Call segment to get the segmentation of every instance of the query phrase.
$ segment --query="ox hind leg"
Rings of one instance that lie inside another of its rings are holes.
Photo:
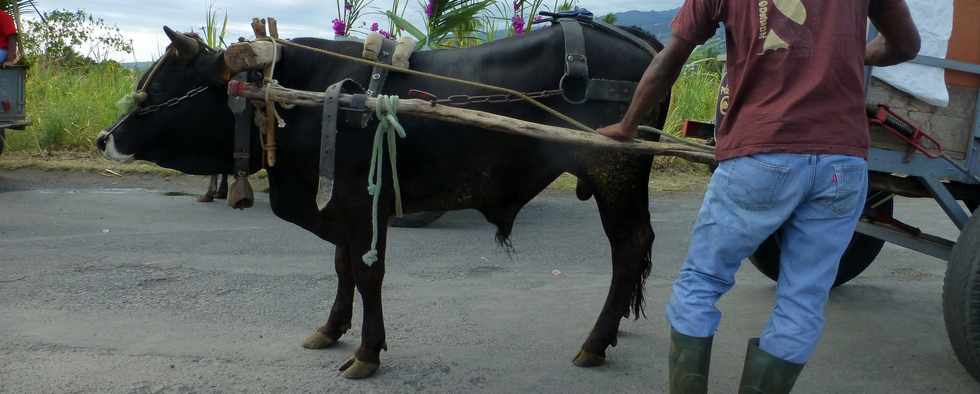
[[[354,276],[352,271],[353,261],[350,254],[350,247],[342,243],[335,248],[335,268],[338,279],[337,292],[327,322],[304,339],[302,346],[309,349],[322,349],[332,347],[350,329],[353,309],[353,299],[355,288]]]
[[[620,320],[633,314],[637,319],[643,312],[643,293],[645,281],[651,270],[651,249],[654,238],[649,216],[647,183],[648,175],[638,171],[633,177],[627,176],[613,184],[608,181],[596,184],[595,195],[604,230],[610,242],[612,258],[612,279],[607,298],[595,325],[573,361],[576,366],[585,367],[597,366],[604,363],[607,346],[616,346]],[[641,169],[648,172],[649,165]]]

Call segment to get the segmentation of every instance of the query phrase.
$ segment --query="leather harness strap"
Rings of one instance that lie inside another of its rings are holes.
[[[339,98],[342,93],[362,93],[364,89],[352,79],[346,79],[330,86],[326,89],[322,109],[320,156],[318,182],[316,197],[317,208],[322,211],[326,208],[332,198],[335,175],[336,162],[339,108]]]
[[[563,31],[565,50],[565,73],[560,80],[559,88],[563,90],[563,98],[568,102],[574,104],[582,104],[588,100],[589,68],[586,54],[584,34],[581,24],[575,19],[558,19]]]
[[[368,96],[375,97],[380,94],[384,86],[389,73],[389,69],[381,68],[376,66],[373,67],[367,91]],[[381,63],[390,65],[392,60],[392,56],[394,53],[396,42],[391,40],[383,39],[377,61]]]
[[[565,51],[565,72],[560,81],[559,87],[562,91],[562,97],[571,104],[583,104],[590,100],[627,103],[631,101],[637,86],[637,82],[618,80],[594,79],[590,78],[588,62],[585,46],[585,39],[582,24],[589,24],[607,32],[625,39],[650,53],[653,57],[658,53],[647,43],[639,38],[617,27],[593,20],[584,20],[580,17],[561,17],[557,19],[563,31]]]
[[[234,131],[234,150],[233,154],[234,162],[235,181],[230,189],[227,200],[229,205],[236,209],[250,208],[254,202],[253,191],[247,179],[251,169],[251,141],[254,107],[248,103],[246,98],[229,94],[228,105],[234,117],[235,122]],[[247,73],[243,72],[235,75],[234,80],[245,82],[247,78]]]

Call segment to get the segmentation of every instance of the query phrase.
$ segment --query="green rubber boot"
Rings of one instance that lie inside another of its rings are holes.
[[[703,394],[707,392],[710,358],[713,337],[693,337],[684,335],[671,328],[671,344],[669,360],[669,394]]]
[[[759,338],[754,338],[749,340],[739,391],[739,394],[789,394],[805,364],[796,364],[778,358],[759,348]]]

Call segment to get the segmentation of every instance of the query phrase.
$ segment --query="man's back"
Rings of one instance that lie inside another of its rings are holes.
[[[710,37],[719,23],[725,23],[727,43],[727,86],[723,86],[720,108],[724,116],[719,128],[717,156],[719,160],[754,154],[778,152],[836,154],[865,157],[868,146],[867,121],[864,114],[863,65],[869,0],[698,0],[686,2],[674,22],[674,35],[697,44]]]

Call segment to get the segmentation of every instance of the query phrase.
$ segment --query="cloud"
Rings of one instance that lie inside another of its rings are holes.
[[[167,25],[177,30],[198,32],[204,23],[208,0],[85,0],[82,6],[78,0],[44,0],[38,3],[42,11],[82,8],[110,24],[117,25],[124,34],[133,41],[135,53],[131,55],[116,53],[111,56],[119,61],[150,60],[162,53],[168,42],[162,31],[162,26]],[[277,18],[281,35],[285,37],[313,36],[318,37],[332,37],[330,22],[337,14],[335,2],[316,0],[276,0],[270,1],[248,0],[213,0],[220,16],[227,11],[229,19],[229,29],[226,40],[233,41],[239,37],[252,37],[249,21],[254,17],[272,16]],[[598,14],[631,10],[663,10],[679,6],[684,0],[580,0],[580,5]],[[421,8],[415,2],[420,0],[400,0],[410,2],[406,17],[413,22],[421,22]],[[389,8],[393,0],[375,0],[372,5],[376,12]],[[368,15],[361,17],[366,22],[385,20],[382,14]]]

